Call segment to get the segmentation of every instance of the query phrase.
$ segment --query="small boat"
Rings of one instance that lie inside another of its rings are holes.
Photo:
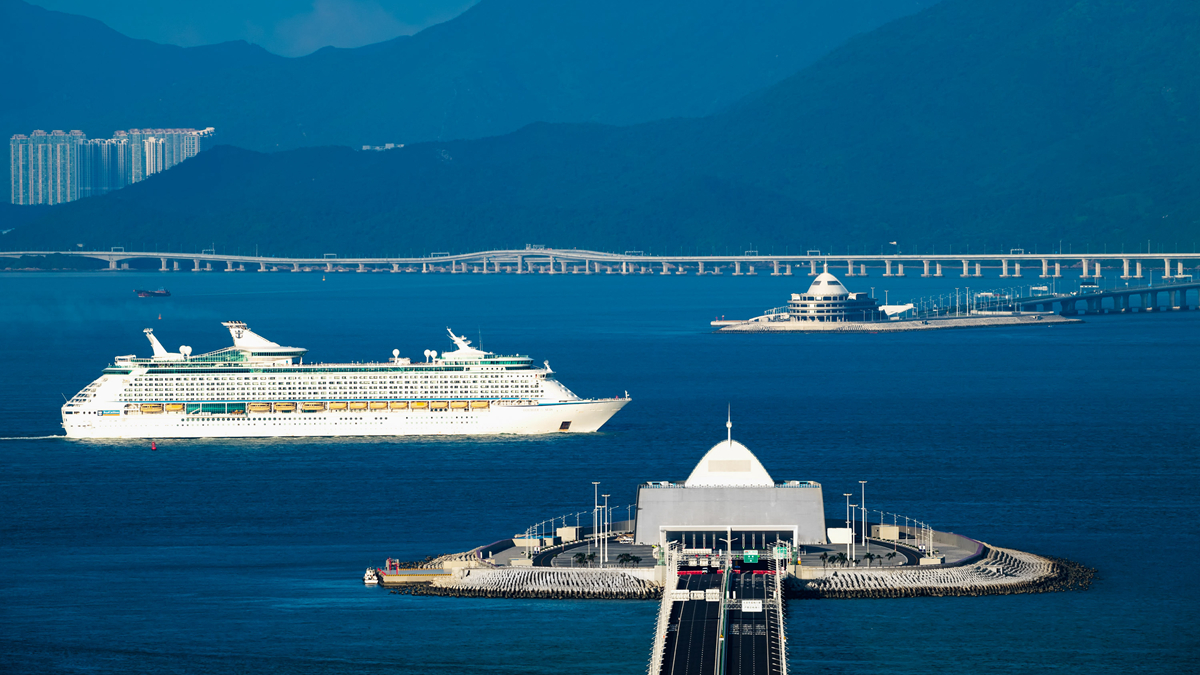
[[[349,403],[349,410],[363,410],[367,409],[368,405],[367,401],[353,401]]]
[[[430,401],[430,409],[442,410],[446,409],[450,406],[448,401]]]
[[[419,410],[423,410],[428,408],[429,406],[428,402],[424,401],[412,401],[409,405],[410,409]]]
[[[301,411],[306,413],[317,412],[324,412],[326,409],[326,404],[323,402],[304,402],[301,406]]]
[[[489,408],[489,401],[471,401],[471,409],[485,409]]]
[[[185,407],[183,403],[169,403],[165,405],[165,410],[168,412],[183,412]]]
[[[139,298],[152,297],[169,297],[172,295],[164,287],[157,290],[147,290],[135,289],[135,293]]]
[[[451,401],[449,406],[453,409],[459,410],[468,408],[470,402],[466,401]]]
[[[296,404],[293,402],[280,402],[274,404],[275,412],[282,413],[290,413],[294,412],[296,408]]]
[[[388,408],[388,402],[384,401],[371,401],[369,407],[372,410],[383,410]]]
[[[373,568],[367,568],[363,578],[364,585],[378,585],[380,582],[379,576],[377,570]]]
[[[140,411],[144,414],[155,414],[163,412],[163,404],[140,404]]]
[[[329,402],[329,410],[346,410],[347,406],[347,402]]]
[[[267,402],[249,402],[248,406],[249,412],[260,413],[268,413],[272,411],[271,403]]]
[[[408,408],[408,401],[391,401],[389,405],[390,409],[395,410],[402,410]]]

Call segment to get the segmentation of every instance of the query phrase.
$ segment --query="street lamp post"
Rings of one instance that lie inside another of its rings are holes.
[[[599,501],[598,485],[601,483],[597,481],[593,481],[592,483],[594,487],[594,504],[592,514],[592,526],[593,532],[591,536],[588,540],[588,555],[591,556],[592,542],[595,539],[598,531],[598,515]]]
[[[859,480],[862,492],[862,499],[861,506],[863,513],[863,538],[867,553],[870,551],[869,544],[867,537],[868,533],[867,512],[865,505],[865,488],[866,480]]]
[[[604,520],[604,537],[601,541],[602,553],[602,568],[608,560],[608,533],[610,517],[610,513],[608,507],[608,502],[609,494],[604,494],[603,496],[605,500],[604,507],[605,511]]]
[[[847,548],[846,552],[847,556],[851,556],[851,547],[850,542],[853,541],[853,531],[851,528],[851,519],[849,498],[852,493],[844,493],[846,500],[846,529],[851,532],[851,536],[847,542]]]
[[[856,520],[857,518],[856,510],[859,504],[851,504],[851,524],[852,522],[851,531],[852,534],[851,539],[851,561],[852,563],[856,556],[856,539],[854,535],[857,528]]]

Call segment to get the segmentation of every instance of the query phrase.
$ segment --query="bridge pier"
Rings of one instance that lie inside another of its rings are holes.
[[[261,272],[267,272],[268,270],[266,265],[265,262],[260,262],[258,271]]]
[[[854,265],[853,261],[849,260],[847,262],[847,270],[846,274],[848,277],[852,277],[856,276],[854,269]]]
[[[1047,259],[1041,259],[1042,267],[1042,272],[1039,278],[1048,278],[1049,274],[1048,275],[1049,269],[1049,263]]]
[[[1020,262],[1014,262],[1014,273],[1012,276],[1015,278],[1022,278],[1021,270],[1021,266]]]
[[[1097,261],[1094,266],[1094,273],[1095,271],[1094,278],[1102,278],[1102,267],[1101,262]]]
[[[1080,277],[1086,279],[1089,275],[1089,259],[1082,259],[1082,271]]]
[[[792,264],[788,264],[784,267],[786,268],[785,275],[786,276],[790,276],[793,274],[792,271]]]
[[[366,272],[365,264],[363,263],[358,263],[357,270],[358,273],[361,273]]]
[[[975,268],[974,277],[982,277],[981,267],[981,263],[975,262]]]
[[[780,276],[779,265],[779,261],[775,260],[777,261],[773,261],[773,271],[771,276]]]
[[[931,277],[930,271],[931,261],[927,260],[923,260],[924,270],[921,276],[924,278]]]
[[[327,262],[325,266],[325,271],[327,272],[331,272],[333,271],[333,267],[331,262]]]
[[[168,259],[166,258],[160,258],[161,263],[160,270],[161,272],[165,272],[169,271],[167,263]]]
[[[400,272],[399,265],[398,263],[392,263],[391,267],[392,267],[391,271],[393,272],[391,273],[398,273]]]
[[[906,276],[905,275],[904,268],[904,264],[899,262],[898,267],[898,271],[896,275],[894,276],[902,277]]]
[[[299,263],[293,263],[292,272],[300,272],[301,270]]]
[[[201,264],[199,259],[193,259],[194,267],[192,271],[196,272],[201,271]]]
[[[626,275],[629,273],[628,268],[628,262],[623,260],[622,265],[622,269],[621,274]]]
[[[116,259],[109,259],[109,265],[108,269],[111,270],[118,270],[118,266],[117,261]]]
[[[884,277],[889,277],[894,276],[892,272],[892,261],[889,259],[885,259],[885,270]]]
[[[226,272],[231,272],[235,271],[234,265],[233,261],[228,261],[227,259],[226,263],[227,265]]]
[[[1139,279],[1143,278],[1142,267],[1142,261],[1138,261],[1136,264],[1136,273],[1134,278],[1138,278]]]
[[[943,277],[943,270],[942,263],[937,262],[935,266],[936,271],[934,275],[936,277]]]
[[[173,269],[173,271],[179,271],[180,269],[179,261],[175,260],[176,261],[172,261]]]
[[[741,272],[740,261],[735,261],[735,270],[733,274],[734,276],[738,276],[744,274]]]
[[[810,260],[810,269],[809,276],[817,276],[816,267],[816,260]]]
[[[664,261],[662,264],[662,269],[659,275],[670,275],[668,263]]]
[[[965,278],[971,276],[969,272],[969,261],[965,259],[961,260],[962,266],[962,273],[960,276]]]
[[[704,274],[705,273],[704,268],[704,263],[703,261],[699,261],[698,266],[698,271],[697,275],[699,276]]]
[[[1123,260],[1123,272],[1120,278],[1123,279],[1127,279],[1131,278],[1129,273],[1130,271],[1130,260],[1127,258]]]
[[[860,264],[860,271],[859,276],[864,277],[868,276],[867,271],[867,269],[865,263],[861,263],[863,264]]]
[[[1055,269],[1054,278],[1061,278],[1061,262],[1055,262]]]
[[[1010,276],[1008,270],[1008,259],[1001,259],[1002,267],[1002,274],[999,276],[1002,278],[1007,278]]]
[[[1177,276],[1184,276],[1184,265],[1182,261],[1177,262]]]
[[[1163,276],[1164,280],[1172,278],[1172,269],[1171,260],[1168,258],[1164,258],[1164,271]]]

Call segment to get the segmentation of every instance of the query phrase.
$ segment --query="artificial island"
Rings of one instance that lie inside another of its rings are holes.
[[[1087,589],[1095,572],[1073,562],[992,545],[964,535],[936,530],[920,520],[866,507],[865,481],[846,492],[845,519],[827,517],[822,485],[812,480],[775,480],[751,450],[733,438],[729,420],[726,439],[709,448],[684,481],[648,481],[637,486],[636,515],[624,521],[612,521],[613,509],[595,495],[592,523],[586,527],[551,518],[518,534],[462,552],[406,564],[389,558],[384,567],[368,568],[363,582],[402,594],[481,598],[592,599],[658,600],[660,604],[650,648],[649,673],[787,673],[787,654],[783,607],[790,600],[1017,594]]]

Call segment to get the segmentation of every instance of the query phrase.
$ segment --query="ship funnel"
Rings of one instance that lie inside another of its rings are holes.
[[[246,323],[238,321],[222,322],[230,331],[235,347],[257,348],[266,347],[279,347],[279,344],[269,341],[250,330]]]

